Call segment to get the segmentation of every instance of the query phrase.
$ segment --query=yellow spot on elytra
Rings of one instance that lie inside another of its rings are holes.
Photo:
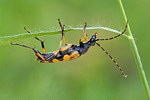
[[[52,62],[61,62],[57,59],[53,59]]]
[[[68,55],[64,55],[63,60],[63,61],[67,61],[70,60],[70,56]]]
[[[49,61],[45,61],[45,63],[51,63]]]
[[[79,57],[81,55],[76,51],[75,51],[70,55],[71,59],[72,60],[73,60]]]

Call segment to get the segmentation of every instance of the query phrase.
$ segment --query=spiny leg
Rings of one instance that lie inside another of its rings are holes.
[[[44,53],[46,53],[46,51],[44,45],[44,41],[40,40],[40,39],[36,37],[34,38],[41,42],[41,45]],[[25,28],[27,27],[24,27],[25,30],[29,33],[31,32]]]
[[[63,34],[64,30],[64,27],[65,25],[62,26],[60,20],[58,19],[60,26],[62,30],[62,36],[60,41],[59,48],[58,50],[54,52],[54,56],[56,56],[58,54],[61,49],[62,41],[64,38],[64,32]],[[67,45],[66,42],[65,45]],[[65,42],[65,41],[64,40],[64,42]]]
[[[87,24],[85,22],[83,30],[84,36],[84,38],[79,41],[81,42],[85,42],[87,40],[88,41],[89,40],[87,35],[86,32],[86,28]]]
[[[46,53],[46,51],[44,45],[44,41],[40,40],[39,38],[35,37],[35,39],[39,40],[41,43],[42,48],[44,53]]]
[[[101,46],[99,46],[101,45],[96,42],[97,45],[107,54],[116,65],[119,69],[124,77],[125,77],[126,79],[127,75],[126,76],[121,68],[111,55]]]
[[[59,46],[59,49],[56,51],[54,53],[55,57],[59,52],[59,51],[63,51],[66,50],[72,46],[71,44],[67,44],[65,40],[64,31],[64,27],[65,25],[62,26],[62,25],[59,19],[58,19],[60,27],[61,27],[62,31],[62,35]],[[66,46],[67,47],[61,48],[62,42],[63,38]]]
[[[99,40],[111,40],[116,38],[124,34],[126,31],[128,25],[128,21],[127,21],[124,31],[120,34],[110,38],[102,39],[96,39]]]
[[[63,25],[61,29],[62,29],[62,36],[60,41],[59,48],[60,50],[62,43],[63,38],[64,40],[64,33],[63,35],[64,30],[64,26],[66,25]],[[66,42],[65,45],[67,45]]]
[[[43,57],[40,53],[40,52],[35,49],[35,48],[23,45],[16,43],[15,44],[11,43],[11,45],[15,45],[22,46],[23,47],[32,49],[35,53],[37,57],[41,58],[43,61],[46,61],[44,57],[43,59]]]
[[[16,43],[14,44],[11,42],[11,45],[18,45],[24,47],[32,49],[34,48],[27,46]]]
[[[60,23],[60,19],[58,19],[59,24],[62,31],[62,37],[64,40],[65,45],[67,45],[65,38],[64,31],[64,27],[65,25],[62,26],[61,21]],[[62,39],[61,38],[61,40],[62,40]]]

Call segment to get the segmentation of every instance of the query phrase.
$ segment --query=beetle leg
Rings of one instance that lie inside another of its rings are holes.
[[[35,53],[37,57],[41,58],[43,61],[46,61],[44,57],[43,57],[39,51],[32,47],[27,46],[16,43],[15,44],[11,43],[11,45],[16,45],[28,48],[32,49]]]
[[[64,27],[65,25],[62,26],[61,21],[60,23],[60,19],[58,19],[59,24],[62,31],[62,37],[61,42],[63,38],[64,40],[65,45],[67,45],[65,38],[64,31]]]
[[[44,41],[40,40],[40,39],[36,37],[34,38],[41,42],[41,45],[44,53],[46,53],[46,51],[44,45]],[[25,26],[24,29],[29,33],[31,32],[27,29],[26,28]]]
[[[80,42],[84,42],[89,40],[88,37],[86,33],[86,28],[87,24],[85,22],[83,30],[84,36],[84,38],[80,40]]]

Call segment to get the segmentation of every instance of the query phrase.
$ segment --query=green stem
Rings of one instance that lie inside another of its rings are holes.
[[[8,44],[12,42],[16,42],[19,41],[33,37],[39,36],[50,35],[59,34],[62,32],[60,31],[45,31],[47,32],[43,31],[45,32],[33,33],[29,33],[31,34],[26,33],[10,36],[4,36],[0,37],[0,44]],[[107,27],[88,27],[85,29],[90,30],[101,29],[116,33],[120,34],[122,33],[118,31]],[[82,28],[69,28],[64,30],[66,31],[65,32],[73,31],[82,30],[84,29]],[[123,36],[127,36],[125,37],[130,38],[129,36],[125,35]]]
[[[129,40],[131,44],[132,49],[133,47],[133,52],[135,56],[138,68],[142,81],[145,88],[148,99],[149,100],[150,100],[150,91],[148,82],[146,77],[142,63],[140,57],[136,44],[131,31],[130,26],[129,24],[128,26],[128,32],[131,38],[130,40],[129,38]],[[121,0],[118,0],[122,13],[124,17],[125,22],[127,22],[127,19],[125,11],[123,7],[122,2]]]

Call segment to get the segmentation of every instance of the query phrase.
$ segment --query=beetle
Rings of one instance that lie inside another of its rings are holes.
[[[95,33],[89,40],[87,34],[86,35],[86,30],[85,30],[87,25],[85,22],[83,30],[84,36],[84,38],[79,40],[79,45],[71,44],[67,44],[65,39],[64,30],[64,26],[66,25],[62,25],[60,21],[60,19],[58,19],[58,22],[60,26],[62,32],[62,36],[60,42],[58,50],[57,50],[53,52],[49,52],[47,53],[44,46],[44,41],[43,41],[36,37],[34,38],[41,42],[41,45],[44,53],[41,53],[37,50],[35,48],[24,45],[23,45],[16,43],[11,43],[12,45],[16,45],[32,49],[35,53],[35,54],[37,57],[37,59],[36,60],[41,62],[42,63],[52,63],[66,61],[73,60],[80,57],[82,55],[86,53],[90,47],[95,45],[95,44],[101,48],[111,59],[120,70],[122,74],[126,79],[127,75],[126,76],[121,68],[111,55],[98,43],[97,42],[97,41],[110,40],[114,39],[120,36],[125,33],[126,30],[128,25],[128,20],[125,27],[125,28],[122,33],[113,37],[104,39],[97,39],[97,33]],[[61,47],[62,43],[63,39],[64,40],[65,46]],[[25,28],[27,27],[24,27],[25,30],[29,33],[31,32]]]

